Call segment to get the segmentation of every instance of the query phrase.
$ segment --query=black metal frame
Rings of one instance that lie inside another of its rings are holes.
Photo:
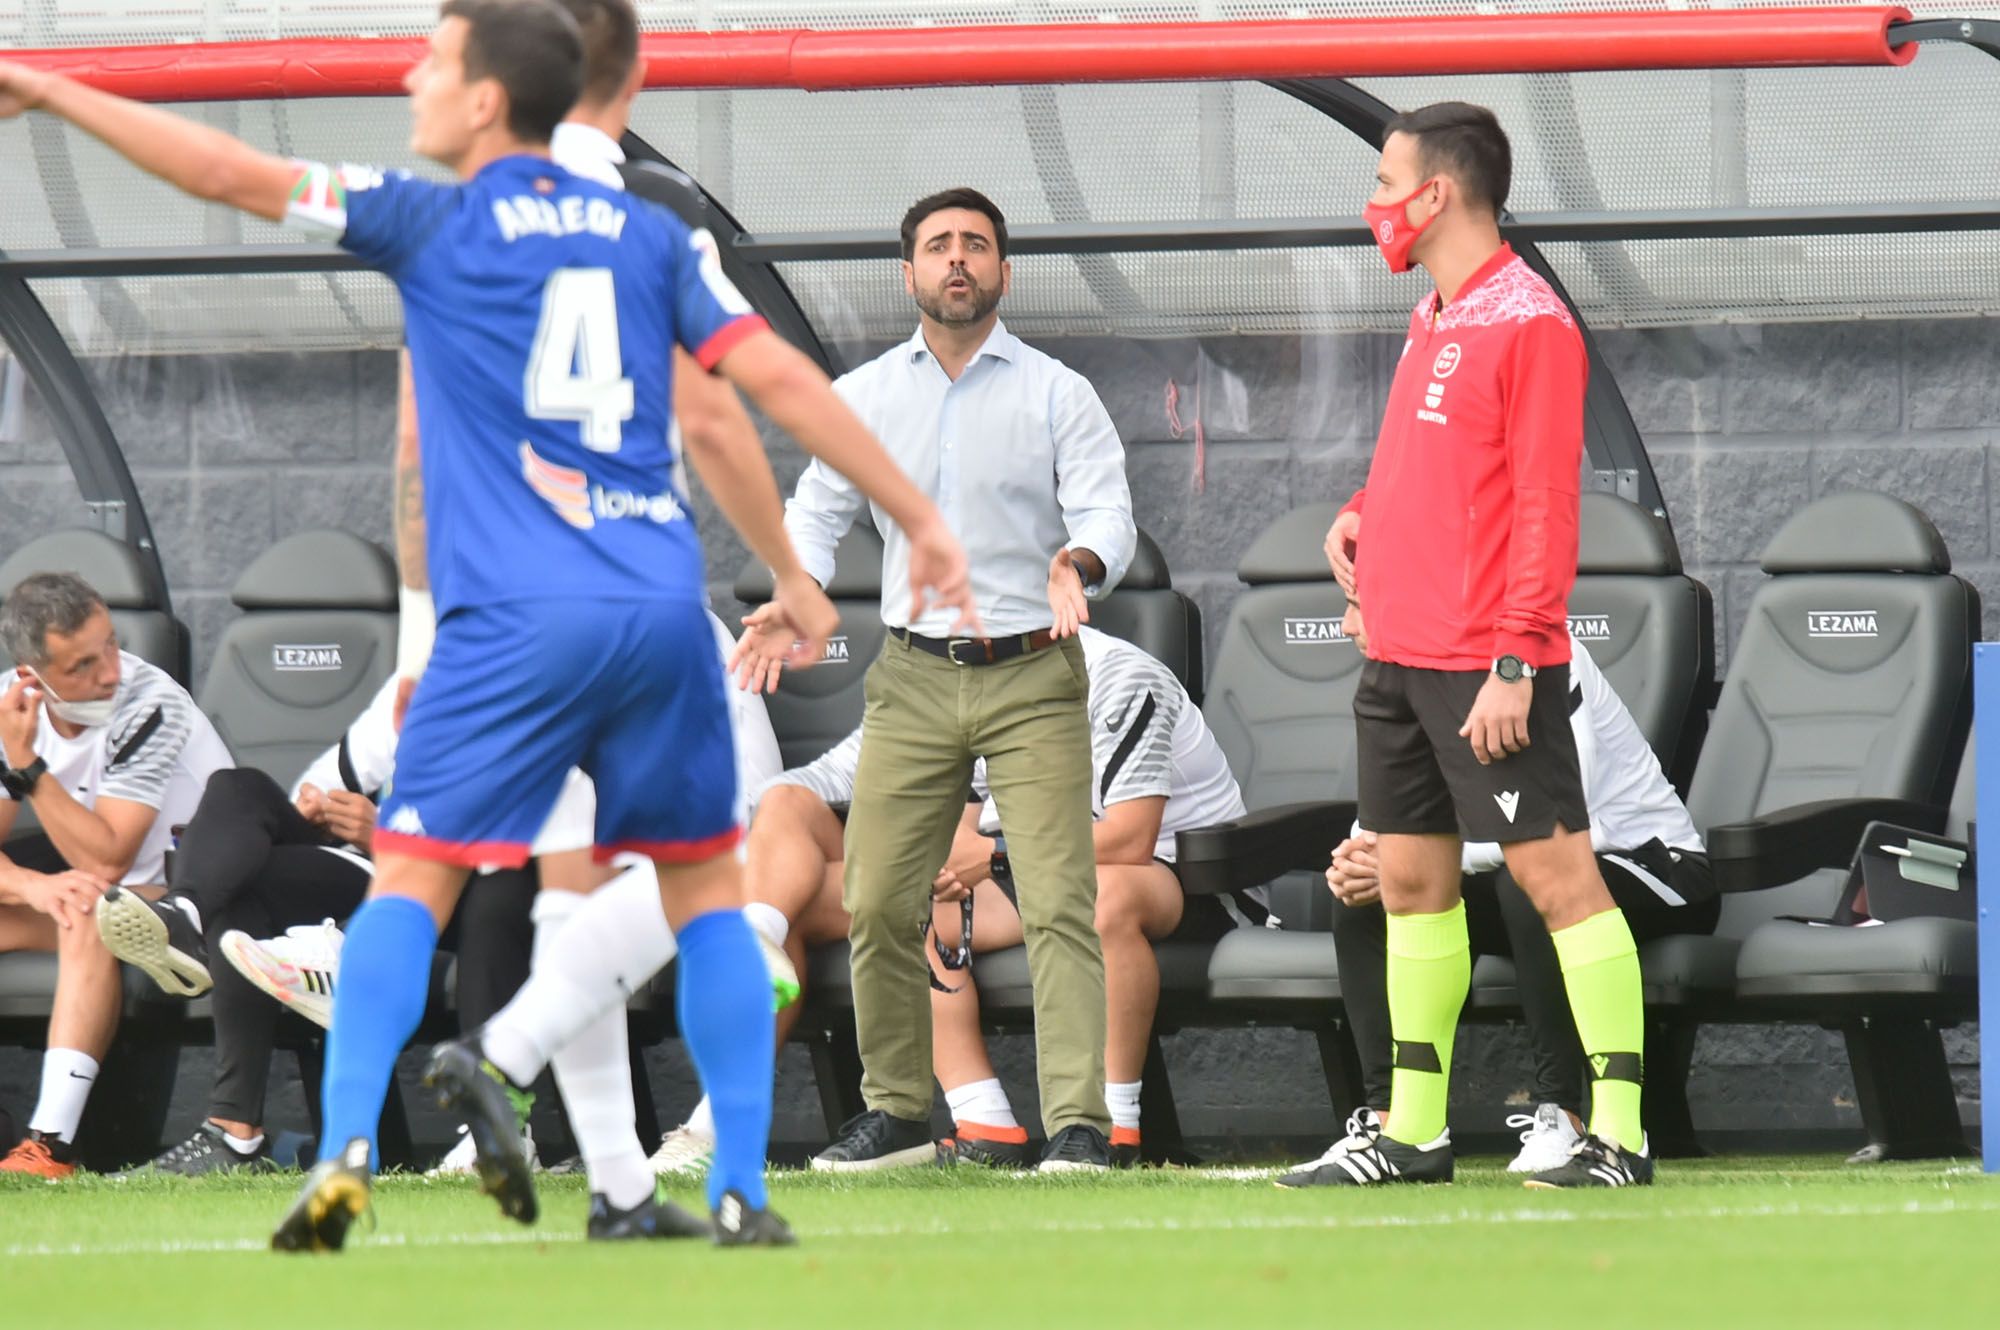
[[[171,614],[170,589],[144,506],[122,452],[87,377],[68,344],[25,279],[6,270],[6,253],[0,250],[0,338],[32,379],[50,416],[80,492],[106,532],[132,546],[140,557],[161,608]]]
[[[118,443],[74,354],[27,282],[41,279],[347,272],[363,266],[336,247],[283,245],[102,248],[0,252],[0,335],[34,380],[47,403],[81,492],[107,530],[133,545],[159,582],[164,606],[167,584],[144,508]],[[2000,230],[2000,200],[1988,203],[1618,212],[1586,206],[1502,220],[1519,253],[1574,306],[1536,245],[1556,243]],[[683,171],[684,192],[672,205],[685,221],[713,233],[726,270],[775,327],[831,373],[841,369],[775,265],[784,262],[896,258],[897,241],[879,233],[749,234],[701,184]],[[1283,218],[1207,223],[1095,223],[1077,220],[1013,229],[1010,248],[1019,253],[1092,257],[1118,253],[1366,246],[1370,235],[1361,224]],[[1579,315],[1592,364],[1587,431],[1601,484],[1667,516],[1647,454],[1611,373]],[[1375,147],[1395,109],[1345,80],[1273,80],[1266,85],[1300,101]],[[1891,25],[1891,42],[1964,44],[2000,60],[2000,19],[1929,19]],[[627,155],[680,169],[638,135],[626,134]]]

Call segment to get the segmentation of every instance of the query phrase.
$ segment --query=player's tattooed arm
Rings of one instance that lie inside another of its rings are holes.
[[[429,590],[421,456],[413,384],[407,350],[400,353],[393,515],[396,551],[403,586],[416,590]]]
[[[65,120],[97,138],[136,165],[199,199],[220,203],[276,221],[283,218],[301,169],[295,163],[260,151],[226,133],[170,112],[108,94],[67,78],[16,64],[0,61],[0,119],[36,108]]]
[[[409,358],[406,350],[399,355],[398,415],[393,498],[393,522],[400,575],[399,598],[399,627],[396,670],[400,682],[392,711],[393,724],[399,733],[418,678],[426,666],[436,638],[436,610],[429,588],[419,431]]]

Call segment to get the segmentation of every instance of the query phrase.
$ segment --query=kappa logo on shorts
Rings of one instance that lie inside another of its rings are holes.
[[[1496,803],[1510,824],[1515,821],[1521,794],[1517,791],[1495,793],[1494,798]]]
[[[1576,639],[1585,642],[1607,642],[1611,640],[1612,634],[1608,615],[1570,615],[1568,621],[1570,635]]]
[[[1288,617],[1283,620],[1283,642],[1287,645],[1315,645],[1346,644],[1353,640],[1342,630],[1340,617]]]
[[[342,650],[340,644],[272,644],[272,669],[281,672],[339,672],[343,667]]]
[[[414,806],[406,804],[397,810],[387,822],[387,829],[394,833],[410,836],[423,836],[427,834],[420,816]]]
[[[1872,609],[1844,611],[1808,611],[1807,619],[1808,636],[1816,638],[1874,638],[1879,636],[1878,612]]]

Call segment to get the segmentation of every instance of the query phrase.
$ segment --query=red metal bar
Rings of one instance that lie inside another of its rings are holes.
[[[978,85],[1489,74],[1621,70],[1908,64],[1917,46],[1891,44],[1888,29],[1911,16],[1898,6],[1155,24],[1030,25],[879,30],[647,34],[643,44],[651,88],[795,88],[813,91]],[[126,96],[153,102],[384,95],[400,92],[402,76],[424,51],[422,39],[320,39],[11,52],[9,57],[63,72]]]

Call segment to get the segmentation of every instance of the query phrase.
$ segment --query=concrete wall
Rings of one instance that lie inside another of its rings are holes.
[[[1886,490],[1929,511],[1949,543],[1957,568],[1983,590],[1991,636],[2000,599],[1992,476],[2000,398],[2000,330],[1988,319],[1607,332],[1600,340],[1648,444],[1689,568],[1714,590],[1725,660],[1761,579],[1756,554],[1785,518],[1816,496],[1854,487]],[[329,524],[387,541],[394,360],[384,353],[131,358],[88,365],[148,505],[179,611],[195,631],[198,675],[229,616],[228,588],[254,556],[284,534]],[[1138,520],[1160,541],[1179,585],[1202,605],[1211,657],[1235,590],[1234,563],[1264,525],[1298,503],[1345,496],[1362,479],[1397,348],[1393,337],[1353,336],[1134,343],[1082,337],[1044,344],[1095,382],[1125,438]],[[1815,1030],[1708,1030],[1697,1053],[1696,1120],[1718,1130],[1851,1128],[1859,1121],[1838,1040]],[[1332,1129],[1311,1041],[1288,1031],[1178,1035],[1169,1046],[1189,1130],[1204,1135],[1307,1135]],[[31,390],[12,411],[0,409],[0,557],[33,535],[85,516]],[[1465,1037],[1460,1095],[1468,1129],[1494,1129],[1526,1079],[1517,1033],[1474,1030]],[[781,1077],[780,1134],[806,1141],[819,1131],[803,1059],[793,1055]],[[744,551],[704,499],[697,499],[721,609]],[[32,1097],[32,1061],[0,1056],[0,1099],[24,1111]],[[654,1059],[663,1111],[683,1109],[693,1097],[678,1056]],[[198,1114],[202,1055],[190,1054],[176,1129]],[[1025,1048],[1009,1045],[1002,1058],[1025,1103],[1033,1082]],[[790,486],[802,462],[782,441],[773,447],[781,483]],[[1972,1042],[1951,1043],[1969,1097]],[[1197,482],[1197,420],[1206,452]]]

